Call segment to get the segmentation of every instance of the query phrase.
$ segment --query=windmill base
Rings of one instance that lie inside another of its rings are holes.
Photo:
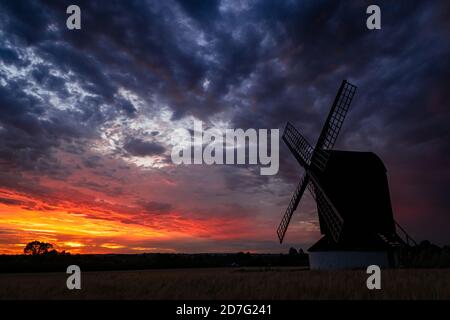
[[[371,265],[376,265],[382,268],[396,267],[398,265],[396,252],[377,236],[369,236],[354,238],[350,241],[336,243],[330,240],[329,236],[324,236],[310,248],[308,249],[309,255],[310,269],[317,270],[359,269],[365,269]]]
[[[382,268],[387,268],[391,266],[388,251],[315,251],[309,253],[310,269],[315,270],[328,270],[351,269],[364,269],[371,265],[376,265]]]

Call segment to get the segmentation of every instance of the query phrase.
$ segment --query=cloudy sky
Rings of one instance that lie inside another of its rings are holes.
[[[345,78],[359,87],[336,146],[340,149],[377,152],[387,167],[395,217],[416,240],[428,239],[439,244],[450,244],[450,92],[450,7],[447,1],[378,1],[382,11],[382,30],[370,31],[366,28],[366,1],[256,1],[251,0],[195,1],[18,1],[0,0],[0,253],[19,253],[29,240],[51,241],[59,249],[74,252],[216,252],[220,251],[285,252],[291,246],[306,248],[319,238],[316,209],[309,194],[302,200],[283,245],[278,244],[275,231],[302,171],[285,146],[280,144],[280,172],[273,176],[260,176],[258,166],[175,166],[170,159],[170,138],[174,128],[190,128],[194,119],[205,121],[205,125],[226,128],[283,128],[288,119],[314,144],[340,82]],[[66,7],[78,3],[82,13],[82,30],[72,31],[66,29]]]

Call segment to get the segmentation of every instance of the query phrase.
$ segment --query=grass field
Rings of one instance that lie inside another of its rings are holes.
[[[268,270],[256,268],[211,268],[209,269],[187,269],[128,271],[84,272],[81,278],[82,290],[67,290],[66,285],[67,276],[64,272],[58,273],[22,274],[0,274],[0,299],[450,299],[450,269],[382,270],[382,290],[368,290],[366,286],[367,274],[363,271],[312,271],[296,268],[275,268]]]

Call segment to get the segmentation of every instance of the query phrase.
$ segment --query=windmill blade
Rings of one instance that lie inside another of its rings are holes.
[[[308,186],[309,189],[316,201],[319,209],[319,213],[325,222],[327,227],[330,232],[332,237],[335,242],[338,242],[342,231],[344,221],[339,213],[320,185],[316,177],[311,173],[310,174],[311,183]]]
[[[325,169],[330,153],[323,150],[331,150],[335,143],[349,108],[357,87],[344,80],[343,80],[332,106],[317,143],[315,149],[312,159],[312,163],[322,171]]]
[[[298,131],[293,125],[288,122],[285,128],[282,138],[299,163],[305,168],[309,167],[311,159],[312,154],[314,149],[302,135]]]
[[[300,200],[309,182],[309,176],[305,173],[299,184],[296,189],[292,198],[277,230],[277,232],[280,243],[282,243],[286,232],[292,217],[294,211],[296,210]]]

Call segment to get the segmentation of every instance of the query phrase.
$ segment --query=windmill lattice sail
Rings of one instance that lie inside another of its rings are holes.
[[[288,122],[284,131],[282,138],[299,163],[304,167],[310,166],[311,157],[314,150],[307,140],[301,135],[293,125]]]
[[[297,207],[302,196],[309,182],[309,178],[307,174],[305,174],[298,185],[290,202],[287,208],[279,226],[277,232],[280,243],[282,243],[292,216]]]
[[[310,178],[311,178],[312,183],[309,183],[308,187],[310,191],[317,203],[319,213],[323,218],[329,230],[334,241],[338,243],[343,227],[344,221],[342,217],[337,210],[320,185],[317,179],[312,173]]]
[[[329,156],[329,152],[323,152],[326,150],[331,150],[335,143],[348,111],[357,87],[344,80],[339,89],[329,114],[322,130],[315,148],[312,161],[313,164],[322,171],[325,169]]]

